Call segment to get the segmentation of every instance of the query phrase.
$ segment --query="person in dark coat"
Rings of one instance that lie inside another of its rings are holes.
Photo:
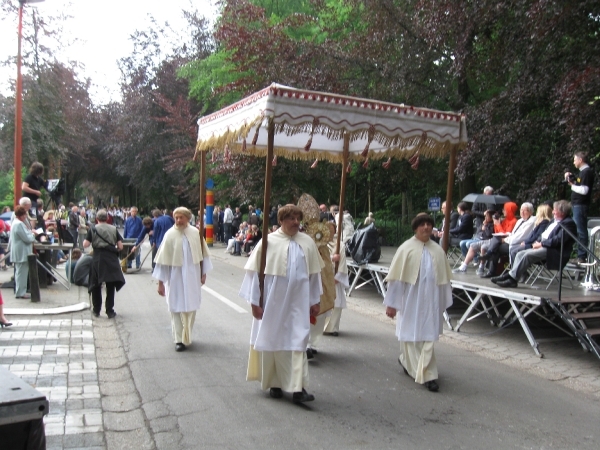
[[[457,207],[459,217],[457,225],[449,230],[450,236],[450,245],[455,246],[459,246],[461,241],[466,239],[470,239],[474,236],[473,222],[473,218],[471,214],[467,202],[460,202]]]
[[[101,287],[104,282],[106,286],[106,293],[105,308],[108,318],[114,318],[116,314],[114,307],[115,290],[119,291],[125,283],[119,259],[118,252],[123,249],[122,238],[115,227],[106,223],[109,214],[103,209],[98,212],[96,218],[99,223],[88,231],[84,244],[84,248],[92,247],[94,251],[88,290],[92,294],[93,316],[99,317],[102,305]]]

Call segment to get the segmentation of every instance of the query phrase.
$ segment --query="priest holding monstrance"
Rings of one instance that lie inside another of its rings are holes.
[[[310,316],[318,316],[320,296],[322,292],[320,271],[323,265],[313,238],[299,231],[303,215],[302,210],[291,204],[280,208],[277,215],[280,228],[269,235],[262,297],[259,279],[262,241],[257,244],[245,267],[246,274],[239,294],[251,304],[253,317],[247,375],[247,381],[259,381],[263,390],[269,389],[271,398],[281,398],[284,391],[292,393],[292,399],[296,404],[314,400],[314,396],[306,391],[308,384],[308,366],[306,352],[310,329]]]

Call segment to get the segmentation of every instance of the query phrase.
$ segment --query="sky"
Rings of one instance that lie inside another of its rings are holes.
[[[194,7],[207,17],[212,19],[215,15],[215,0],[46,0],[42,3],[25,5],[25,10],[36,8],[40,14],[56,15],[67,11],[72,17],[64,25],[64,33],[66,40],[79,40],[64,50],[65,56],[59,58],[62,62],[68,59],[78,61],[86,65],[81,78],[91,78],[92,82],[91,96],[95,103],[106,103],[111,100],[119,101],[119,86],[120,74],[117,63],[118,59],[130,54],[133,47],[128,37],[135,31],[148,28],[150,14],[160,23],[168,22],[175,29],[182,29],[186,23],[181,12],[183,9],[190,10]],[[0,26],[0,60],[17,54],[17,16],[13,22],[4,19]],[[6,96],[9,92],[10,80],[16,78],[16,67],[0,70],[0,88]]]

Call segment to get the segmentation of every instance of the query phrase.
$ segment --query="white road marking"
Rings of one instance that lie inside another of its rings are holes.
[[[248,311],[228,299],[220,294],[204,285],[202,288],[203,289],[213,296],[227,305],[236,311],[242,313],[248,313]]]

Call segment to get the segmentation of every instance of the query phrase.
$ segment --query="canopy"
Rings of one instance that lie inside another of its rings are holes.
[[[355,159],[393,157],[408,158],[418,150],[423,157],[445,157],[453,150],[466,147],[467,137],[464,115],[459,114],[334,94],[302,90],[276,84],[272,85],[226,108],[198,120],[199,131],[196,151],[205,152],[211,150],[237,152],[263,156],[267,154],[268,134],[267,129],[270,118],[275,126],[273,154],[294,159],[342,161],[344,133],[348,133],[350,140],[348,159]]]

